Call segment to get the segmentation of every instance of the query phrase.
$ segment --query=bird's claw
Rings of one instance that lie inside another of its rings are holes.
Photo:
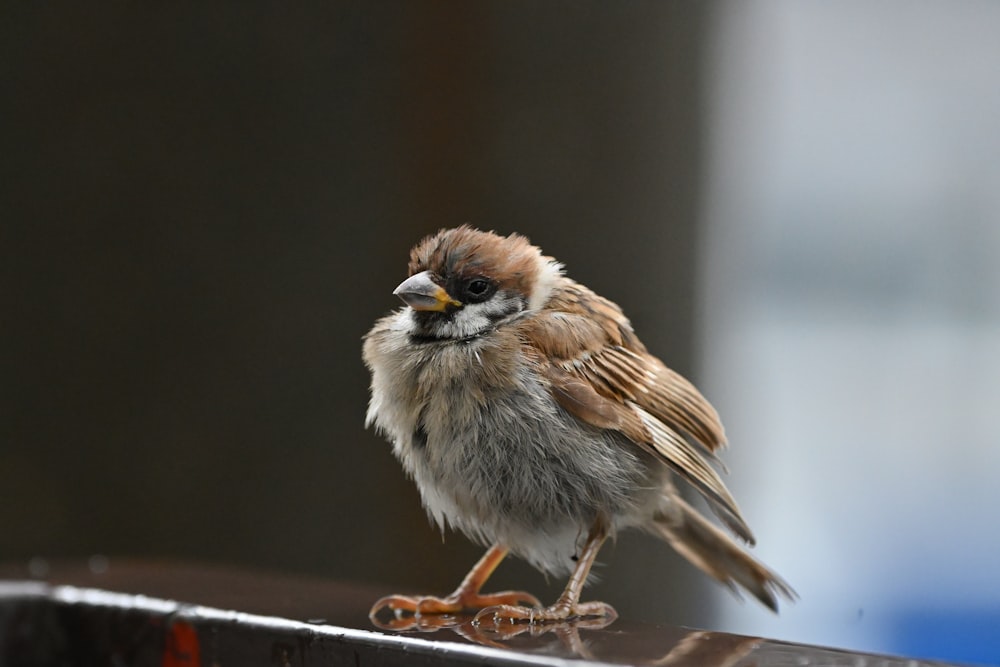
[[[523,591],[504,591],[499,593],[487,594],[457,592],[446,597],[390,595],[377,600],[369,612],[370,621],[381,627],[388,629],[395,629],[399,626],[407,627],[413,623],[403,622],[406,614],[422,618],[457,614],[475,611],[486,608],[503,607],[521,608],[520,605],[525,604],[541,607],[541,603],[535,596]],[[387,623],[379,621],[378,614],[385,608],[393,612],[395,618]],[[428,625],[438,625],[432,621]]]

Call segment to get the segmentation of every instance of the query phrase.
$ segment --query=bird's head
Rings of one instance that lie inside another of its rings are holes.
[[[415,336],[437,339],[465,339],[489,331],[502,321],[523,312],[542,307],[561,273],[561,266],[520,235],[503,236],[464,226],[443,230],[422,240],[411,251],[408,277],[393,292],[412,309]]]

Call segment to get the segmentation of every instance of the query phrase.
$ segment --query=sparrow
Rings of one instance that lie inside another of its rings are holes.
[[[719,474],[717,453],[727,442],[716,410],[691,383],[647,351],[618,305],[565,276],[562,265],[519,234],[504,236],[466,226],[442,230],[422,240],[411,251],[407,277],[393,292],[405,305],[377,322],[363,340],[363,359],[372,376],[366,423],[390,440],[393,452],[416,485],[429,518],[443,530],[453,528],[489,549],[452,594],[443,597],[390,595],[374,603],[372,618],[382,609],[421,615],[479,612],[475,618],[540,623],[591,617],[612,620],[618,615],[610,604],[579,599],[599,550],[608,538],[625,529],[639,529],[667,542],[691,563],[735,591],[744,590],[777,613],[779,596],[794,601],[796,593],[781,577],[747,554],[738,543],[680,496],[678,481],[695,489],[734,538],[752,547],[755,538]],[[524,591],[480,592],[488,577],[508,554],[518,556],[548,575],[569,577],[564,591],[550,607]]]

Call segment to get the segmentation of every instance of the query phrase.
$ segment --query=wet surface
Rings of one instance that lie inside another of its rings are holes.
[[[198,665],[227,664],[297,665],[330,664],[527,664],[536,665],[584,663],[742,667],[772,665],[920,666],[945,664],[862,654],[668,626],[639,624],[618,620],[605,629],[587,621],[539,626],[503,624],[489,627],[472,624],[470,618],[379,618],[379,626],[393,625],[393,631],[377,627],[368,618],[369,605],[387,590],[301,577],[276,576],[237,569],[102,559],[56,565],[36,562],[0,567],[0,664],[23,665],[61,664]]]

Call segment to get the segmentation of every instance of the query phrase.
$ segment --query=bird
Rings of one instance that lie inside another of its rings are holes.
[[[620,307],[567,276],[563,266],[521,235],[483,231],[467,225],[440,230],[417,243],[410,252],[407,277],[392,292],[404,305],[378,320],[363,339],[363,360],[372,377],[366,423],[391,442],[392,452],[415,483],[430,520],[442,530],[455,529],[488,549],[453,593],[442,596],[389,595],[377,601],[370,611],[426,616],[475,612],[476,623],[488,619],[541,624],[583,618],[614,620],[618,614],[610,603],[580,599],[602,544],[625,529],[638,529],[666,542],[688,561],[735,592],[745,591],[776,613],[779,597],[793,602],[798,596],[786,581],[746,552],[756,540],[716,467],[726,471],[717,455],[727,440],[717,412],[692,383],[647,351]],[[567,577],[565,589],[551,606],[526,591],[481,592],[488,578],[508,554],[523,559],[548,576]],[[682,496],[679,485],[687,485],[703,498],[722,526],[716,525]]]

